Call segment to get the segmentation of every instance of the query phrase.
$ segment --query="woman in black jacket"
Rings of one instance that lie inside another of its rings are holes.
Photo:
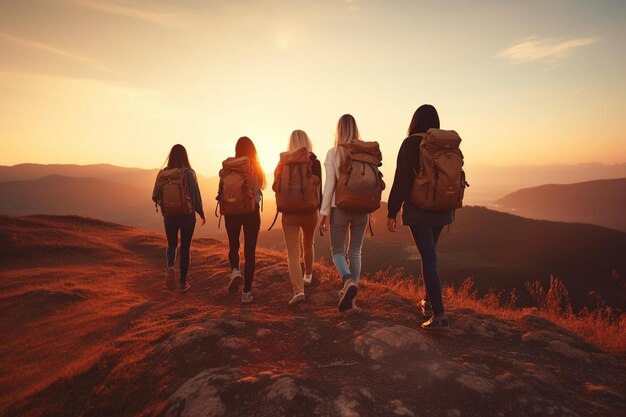
[[[180,261],[180,273],[179,282],[181,291],[186,292],[190,287],[187,277],[190,261],[190,248],[196,222],[196,212],[202,220],[201,225],[204,225],[206,221],[203,209],[201,196],[197,181],[196,175],[190,165],[186,149],[181,144],[176,144],[172,148],[168,156],[166,169],[181,169],[186,177],[188,196],[192,203],[193,211],[189,214],[174,216],[164,216],[164,223],[168,244],[166,252],[167,267],[166,276],[166,283],[169,288],[174,285],[176,276],[175,261],[179,231],[181,243],[179,253]],[[152,199],[156,204],[162,202],[162,188],[158,186],[158,179],[153,190]]]
[[[441,286],[437,263],[436,245],[441,232],[444,226],[451,223],[453,218],[452,210],[438,211],[431,211],[422,209],[411,203],[410,198],[413,183],[420,168],[420,145],[423,135],[429,128],[440,128],[439,116],[435,108],[431,105],[426,104],[421,106],[415,111],[408,130],[408,136],[403,142],[398,153],[396,170],[388,204],[388,217],[387,228],[394,233],[396,229],[396,217],[399,210],[403,207],[402,218],[403,224],[409,227],[422,260],[422,273],[426,290],[426,297],[420,303],[423,314],[431,318],[422,324],[423,329],[449,329],[449,321],[444,311]]]

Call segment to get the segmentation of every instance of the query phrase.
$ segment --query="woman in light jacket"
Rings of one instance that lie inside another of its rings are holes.
[[[330,230],[331,246],[333,261],[341,279],[343,286],[340,292],[340,300],[338,306],[340,313],[354,307],[354,301],[358,292],[358,286],[361,270],[361,251],[368,220],[368,214],[348,212],[335,206],[335,192],[337,180],[339,176],[339,170],[346,158],[346,151],[344,146],[361,139],[355,119],[352,115],[344,114],[338,121],[335,138],[335,146],[328,151],[325,160],[326,183],[324,187],[322,203],[320,214],[320,228],[323,232],[327,230],[328,217],[330,216]],[[349,231],[348,253],[346,257],[346,246]]]
[[[415,111],[408,130],[408,137],[403,141],[398,154],[395,176],[388,203],[388,217],[387,228],[394,233],[396,229],[396,217],[399,210],[403,207],[402,218],[403,224],[409,227],[415,243],[422,259],[422,273],[426,290],[426,298],[420,302],[423,315],[430,318],[421,325],[425,330],[440,329],[445,330],[449,328],[449,321],[444,311],[441,286],[438,270],[436,247],[439,237],[444,226],[451,223],[453,218],[452,210],[438,211],[431,211],[422,209],[411,203],[410,198],[413,183],[420,168],[420,144],[424,133],[431,128],[440,128],[440,123],[438,113],[432,105],[424,104]]]
[[[312,283],[312,267],[314,256],[314,236],[317,225],[319,206],[310,212],[304,213],[282,213],[282,227],[288,254],[289,273],[294,295],[288,305],[294,305],[305,300],[304,286]],[[312,144],[307,134],[301,130],[295,130],[291,134],[287,151],[292,151],[305,147],[309,153],[311,163],[312,175],[318,176],[321,181],[321,164],[312,150]],[[320,181],[320,203],[322,201]],[[304,268],[300,264],[302,259]]]

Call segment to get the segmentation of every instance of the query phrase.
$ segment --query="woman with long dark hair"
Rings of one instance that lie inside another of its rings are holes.
[[[180,232],[180,248],[179,252],[180,266],[180,273],[179,282],[181,291],[187,291],[190,287],[188,276],[190,260],[190,249],[196,222],[196,213],[201,217],[203,226],[206,221],[196,175],[191,167],[186,149],[181,144],[177,144],[172,147],[167,159],[166,169],[161,170],[153,189],[152,200],[161,205],[161,209],[164,216],[164,224],[168,244],[166,252],[167,269],[166,274],[166,283],[168,287],[174,286],[176,279],[175,261],[178,244],[178,237]]]
[[[421,256],[422,272],[426,290],[425,299],[421,300],[420,305],[423,315],[430,318],[421,325],[424,329],[449,329],[449,321],[444,311],[441,286],[437,262],[436,245],[444,225],[451,224],[453,217],[453,210],[432,211],[419,208],[410,201],[410,197],[413,183],[420,168],[420,145],[424,134],[431,128],[439,129],[440,125],[438,113],[434,106],[427,104],[418,107],[413,116],[408,131],[408,137],[403,141],[398,154],[394,180],[388,203],[388,219],[387,226],[390,232],[396,232],[396,217],[399,210],[403,207],[402,218],[403,224],[409,227],[415,243]]]
[[[256,147],[250,138],[245,136],[238,139],[235,148],[235,158],[246,157],[250,160],[251,173],[248,185],[254,196],[254,204],[253,211],[249,213],[232,215],[224,215],[225,222],[229,243],[229,259],[231,274],[228,290],[231,294],[237,292],[243,279],[242,303],[251,303],[253,299],[251,290],[255,269],[255,255],[258,236],[260,228],[260,206],[262,195],[261,190],[265,188],[266,183],[265,176],[258,158]],[[240,235],[242,228],[244,236],[244,272],[242,277],[240,269]]]

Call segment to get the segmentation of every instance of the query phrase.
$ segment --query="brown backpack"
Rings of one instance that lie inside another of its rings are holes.
[[[253,213],[256,207],[255,193],[252,187],[251,181],[252,175],[252,167],[248,157],[232,157],[222,161],[222,168],[219,173],[220,180],[218,194],[216,198],[218,202],[219,211],[221,215],[236,215]]]
[[[462,168],[464,163],[463,155],[459,147],[461,139],[455,131],[449,131],[431,128],[425,134],[421,134],[422,140],[420,146],[420,169],[414,181],[411,196],[411,202],[422,209],[437,211],[461,208],[465,188],[469,185],[466,181],[464,172]]]
[[[274,173],[274,182],[272,188],[276,195],[277,211],[285,213],[296,213],[309,212],[318,208],[320,203],[320,196],[319,191],[321,180],[318,176],[312,174],[312,165],[309,153],[304,146],[296,150],[281,153],[279,162]]]
[[[191,184],[188,184],[186,171],[177,167],[172,169],[162,169],[158,174],[156,181],[156,186],[160,191],[160,199],[157,203],[161,206],[161,212],[163,216],[178,216],[192,214],[194,211],[190,190]]]
[[[342,145],[346,152],[346,158],[339,170],[339,176],[335,190],[335,203],[337,207],[347,211],[358,213],[370,213],[380,208],[381,194],[385,187],[383,176],[378,167],[382,166],[382,155],[377,142],[356,141],[346,145]]]
[[[272,188],[276,196],[277,211],[274,221],[268,230],[271,230],[275,222],[279,212],[286,213],[300,213],[309,212],[317,209],[320,204],[320,193],[321,179],[312,173],[312,164],[309,153],[304,146],[295,150],[281,153],[279,162],[274,172],[274,180]]]

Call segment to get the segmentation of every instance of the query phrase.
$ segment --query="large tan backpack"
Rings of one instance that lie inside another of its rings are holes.
[[[370,213],[380,208],[381,194],[385,187],[382,173],[378,170],[382,163],[382,155],[377,142],[356,141],[342,146],[346,152],[345,159],[339,170],[339,175],[335,190],[335,205],[344,210],[357,213]]]
[[[312,173],[312,164],[309,153],[304,146],[295,150],[281,153],[279,162],[274,172],[274,180],[272,188],[276,195],[277,213],[272,224],[268,230],[271,230],[275,222],[279,212],[286,213],[301,213],[310,212],[317,209],[320,204],[320,193],[321,179]]]
[[[255,192],[252,187],[252,167],[248,157],[230,157],[222,162],[222,168],[219,173],[220,180],[217,198],[220,215],[236,215],[253,213],[256,207]]]
[[[161,212],[163,216],[178,216],[192,214],[194,210],[190,192],[190,188],[194,184],[188,184],[186,170],[178,168],[164,169],[159,171],[156,181],[156,186],[160,191],[160,200],[157,202],[161,208]]]
[[[420,169],[416,174],[411,193],[411,202],[422,209],[437,211],[457,209],[461,207],[465,188],[469,185],[466,181],[463,169],[464,159],[460,147],[461,139],[455,131],[449,131],[431,128],[425,134],[421,134],[422,138],[420,146]]]

